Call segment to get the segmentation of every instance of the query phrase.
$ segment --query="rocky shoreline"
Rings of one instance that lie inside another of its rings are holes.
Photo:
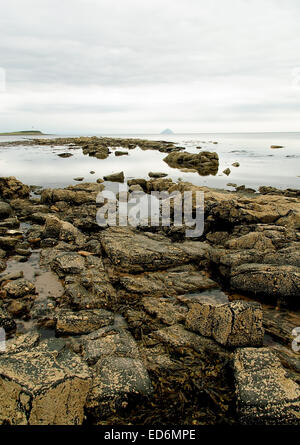
[[[185,238],[185,227],[99,227],[96,221],[97,209],[96,196],[106,188],[102,181],[78,184],[61,189],[43,189],[33,197],[31,188],[12,177],[0,179],[0,325],[8,334],[5,351],[0,352],[0,424],[209,424],[223,423],[264,424],[300,424],[300,377],[299,354],[292,349],[293,329],[300,326],[300,260],[299,239],[300,215],[299,192],[264,188],[258,195],[244,191],[230,192],[200,187],[155,175],[151,180],[136,178],[127,184],[148,194],[154,191],[203,191],[205,198],[205,230],[200,238]],[[217,169],[217,155],[202,153],[196,160],[170,142],[138,141],[140,147],[166,152],[170,163],[207,172],[209,168]],[[102,159],[108,156],[112,140],[108,138],[63,138],[58,144],[72,144],[87,154]],[[136,148],[132,140],[114,139],[113,147]],[[52,144],[54,140],[40,139],[28,144]]]

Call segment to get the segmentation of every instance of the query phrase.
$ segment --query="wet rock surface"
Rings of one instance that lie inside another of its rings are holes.
[[[98,193],[104,189],[103,183],[82,183],[62,189],[44,189],[39,198],[30,198],[25,185],[2,177],[0,199],[0,325],[7,333],[6,350],[0,353],[0,423],[25,424],[79,424],[83,423],[106,424],[132,423],[137,424],[296,423],[299,406],[299,355],[291,347],[293,328],[300,326],[299,307],[299,240],[300,212],[297,194],[268,194],[249,195],[243,192],[226,192],[174,181],[160,176],[149,179],[131,179],[127,185],[145,191],[205,191],[205,232],[197,238],[185,238],[185,227],[98,227],[96,220]],[[108,156],[110,148],[141,148],[184,154],[172,144],[101,138],[76,138],[75,144],[91,156]]]

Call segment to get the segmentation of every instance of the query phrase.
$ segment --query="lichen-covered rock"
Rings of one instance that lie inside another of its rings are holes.
[[[23,278],[21,278],[11,281],[10,281],[3,286],[3,288],[6,292],[9,297],[14,298],[20,298],[26,295],[33,294],[35,293],[35,285],[31,282],[30,281]]]
[[[138,275],[121,274],[119,282],[126,290],[128,293],[153,296],[165,296],[181,294],[197,291],[201,291],[218,287],[217,283],[212,280],[203,272],[198,270],[190,265],[185,265],[159,272],[150,272]]]
[[[186,318],[186,326],[193,331],[198,332],[202,335],[207,337],[211,337],[220,344],[230,347],[255,346],[262,346],[264,332],[262,324],[263,315],[260,304],[256,303],[240,301],[236,301],[230,303],[213,305],[206,303],[198,303],[192,304],[189,312]]]
[[[207,357],[211,360],[216,358],[219,360],[228,360],[231,356],[231,352],[227,349],[217,343],[212,339],[191,332],[179,324],[174,324],[174,325],[154,331],[150,334],[150,337],[168,346],[176,349],[179,348],[189,348]]]
[[[100,329],[82,338],[83,352],[83,357],[88,363],[90,365],[94,364],[101,358],[112,355],[120,357],[124,357],[139,358],[140,356],[139,350],[134,339],[126,329],[120,328],[116,328],[112,326],[108,326]]]
[[[26,185],[25,185],[14,177],[10,176],[12,177],[0,177],[0,197],[6,199],[25,198],[29,197],[30,192],[30,188]]]
[[[71,269],[78,273],[75,275],[69,275],[65,276],[65,287],[66,293],[69,297],[72,305],[76,310],[89,309],[100,309],[109,307],[113,302],[116,295],[116,292],[111,283],[106,272],[101,258],[89,256],[84,259],[84,266],[80,272],[78,269]]]
[[[240,421],[243,424],[248,424],[252,425],[257,424],[273,425],[280,424],[295,424],[299,425],[300,419],[300,390],[299,385],[287,377],[286,371],[282,367],[279,360],[271,350],[267,348],[244,348],[236,350],[233,364],[235,377],[237,400],[237,408]]]
[[[68,274],[80,274],[83,270],[85,266],[85,261],[84,257],[74,252],[63,252],[56,257],[52,262],[51,266],[57,273],[61,277],[62,277]]]
[[[3,328],[5,332],[6,333],[10,333],[15,331],[16,329],[16,324],[12,317],[11,316],[4,308],[0,306],[0,328]]]
[[[83,410],[90,385],[90,375],[87,367],[77,355],[65,350],[59,351],[51,350],[46,347],[30,351],[24,351],[13,354],[6,354],[0,355],[0,423],[16,425],[20,424],[41,425],[55,425],[59,424],[72,425],[82,424],[83,418]]]
[[[294,266],[283,266],[264,264],[244,264],[234,268],[231,272],[231,278],[230,283],[233,289],[257,295],[270,297],[274,300],[278,299],[280,302],[291,305],[298,308],[300,304],[300,275],[299,268]]]
[[[99,419],[104,418],[117,411],[128,408],[129,403],[133,404],[135,399],[139,400],[152,396],[153,390],[147,371],[141,360],[128,357],[119,357],[111,356],[100,360],[97,364],[94,371],[95,377],[94,376],[92,387],[87,400],[86,407],[87,412]]]
[[[156,319],[168,325],[178,324],[176,323],[184,322],[186,315],[187,311],[186,307],[181,305],[173,298],[162,298],[153,297],[155,298],[148,297],[142,298],[142,304],[145,311],[151,315],[155,315]]]
[[[67,310],[59,312],[56,318],[56,331],[58,334],[71,335],[78,335],[87,334],[98,329],[112,324],[114,319],[114,315],[110,312],[101,308],[96,310],[84,310],[76,312],[71,311]]]
[[[47,216],[43,233],[43,238],[53,238],[70,243],[73,243],[80,246],[84,244],[86,240],[85,236],[75,227],[70,223],[66,221],[63,221],[58,218],[54,216]]]
[[[102,232],[100,236],[102,246],[111,261],[118,267],[127,272],[140,272],[170,268],[177,265],[185,264],[198,257],[194,252],[181,248],[180,244],[171,243],[166,237],[147,233],[143,234],[137,233],[128,228],[118,227],[112,227]]]

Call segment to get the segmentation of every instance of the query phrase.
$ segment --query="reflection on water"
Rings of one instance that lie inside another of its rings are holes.
[[[194,292],[182,295],[177,297],[180,301],[186,304],[199,303],[208,303],[212,305],[228,303],[229,300],[227,295],[219,288],[213,288],[215,289],[210,289],[200,292]]]
[[[30,312],[35,316],[29,320],[24,320],[16,319],[17,331],[18,334],[36,330],[39,332],[42,338],[46,338],[53,337],[55,334],[54,329],[50,329],[44,326],[39,326],[39,322],[46,314],[48,310],[48,305],[52,303],[64,294],[64,289],[56,274],[51,271],[41,268],[39,263],[40,257],[40,252],[37,250],[32,252],[32,253],[26,262],[22,262],[12,259],[8,260],[6,269],[0,276],[22,272],[24,278],[30,281],[35,285],[36,291],[36,296]]]
[[[201,150],[217,151],[220,161],[219,172],[214,176],[201,177],[197,173],[185,172],[169,167],[163,160],[166,154],[150,150],[144,151],[138,148],[129,151],[129,156],[116,157],[113,151],[107,159],[101,160],[83,155],[81,149],[74,150],[70,147],[55,146],[55,137],[52,146],[16,146],[0,147],[0,176],[15,176],[26,184],[41,185],[47,187],[65,186],[76,183],[73,178],[83,177],[86,182],[93,182],[100,177],[123,170],[127,179],[141,177],[147,178],[150,171],[161,171],[167,173],[174,181],[180,178],[185,181],[190,181],[197,185],[233,189],[226,184],[233,183],[257,189],[261,185],[268,185],[281,188],[299,188],[300,177],[300,133],[267,133],[263,134],[223,134],[163,135],[124,135],[124,137],[138,137],[154,140],[167,140],[176,142],[179,146],[184,146],[188,152],[197,153]],[[57,155],[68,151],[74,155],[68,158],[62,158]],[[20,139],[20,137],[0,137],[0,141]],[[273,150],[269,147],[274,144],[283,145],[282,149]],[[225,168],[231,168],[229,177],[222,173]],[[233,162],[239,162],[240,167],[232,167]],[[219,144],[212,144],[213,140]]]

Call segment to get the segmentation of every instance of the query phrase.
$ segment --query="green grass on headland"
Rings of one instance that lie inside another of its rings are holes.
[[[28,131],[18,131],[14,132],[0,133],[0,136],[6,136],[21,135],[19,136],[26,135],[41,135],[45,134],[40,131],[30,130]]]

